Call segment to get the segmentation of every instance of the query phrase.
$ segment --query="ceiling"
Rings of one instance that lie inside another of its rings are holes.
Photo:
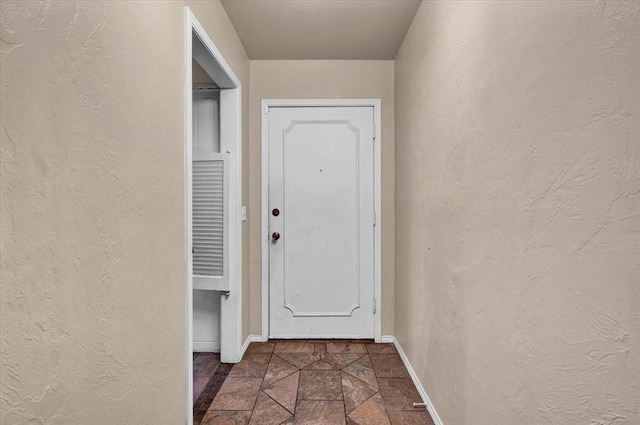
[[[250,59],[259,60],[293,59],[297,60],[312,59],[393,59],[413,19],[421,0],[222,0],[223,5],[243,44]]]

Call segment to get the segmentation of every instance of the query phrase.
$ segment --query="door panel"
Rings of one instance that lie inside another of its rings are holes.
[[[281,214],[269,218],[270,232],[278,232],[281,238],[270,242],[270,337],[373,337],[373,161],[373,107],[338,108],[334,107],[306,107],[301,108],[271,108],[269,114],[269,212],[277,207]]]
[[[194,149],[193,159],[193,247],[193,289],[224,290],[229,290],[228,256],[229,246],[228,234],[229,208],[228,196],[229,192],[229,178],[228,155],[203,151],[199,149]]]
[[[229,222],[229,154],[220,153],[219,116],[219,96],[218,92],[202,91],[194,91],[193,149],[192,176],[193,181],[192,194],[193,228],[192,238],[193,266],[193,288],[200,290],[229,290],[229,240],[228,236]]]

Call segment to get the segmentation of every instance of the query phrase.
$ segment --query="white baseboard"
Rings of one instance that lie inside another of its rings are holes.
[[[238,358],[238,362],[241,361],[251,341],[252,337],[252,335],[249,335],[243,344],[240,350]]]
[[[259,334],[252,334],[248,337],[251,339],[251,342],[265,342],[268,340],[264,338],[263,337],[263,336]]]
[[[394,343],[395,345],[395,337],[392,335],[382,335],[381,338],[381,343]]]
[[[442,421],[438,415],[425,390],[418,378],[406,355],[397,339],[393,336],[382,336],[383,342],[387,342],[386,338],[392,339],[389,342],[393,342],[420,396],[425,404],[428,411],[435,425],[444,425]]]
[[[250,334],[245,341],[242,346],[240,351],[239,356],[238,362],[242,360],[243,357],[251,342],[263,342],[263,339],[261,335],[255,334]]]
[[[209,342],[210,341],[202,342],[204,341],[197,342],[193,342],[193,352],[220,352],[220,342],[218,339],[217,341]]]

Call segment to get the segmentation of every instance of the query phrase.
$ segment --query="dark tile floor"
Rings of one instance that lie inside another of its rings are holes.
[[[215,354],[201,354],[194,357],[194,423],[205,425],[433,425],[432,421],[425,409],[415,409],[412,404],[421,400],[393,344],[375,344],[370,341],[277,340],[264,343],[251,343],[242,361],[229,369],[229,365],[220,365]]]
[[[219,354],[215,353],[194,353],[193,360],[194,375],[193,378],[193,396],[194,404],[193,408],[194,420],[194,424],[199,424],[202,419],[205,415],[226,377],[232,368],[232,364],[221,364],[219,360]]]

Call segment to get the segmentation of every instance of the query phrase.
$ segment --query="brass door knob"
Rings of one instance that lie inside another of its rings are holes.
[[[272,235],[272,239],[275,240],[279,240],[280,238],[280,233],[276,232],[275,231]]]

